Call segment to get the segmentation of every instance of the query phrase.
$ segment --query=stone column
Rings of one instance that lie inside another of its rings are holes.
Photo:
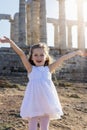
[[[39,33],[40,35],[39,30],[39,26],[40,24],[39,21],[40,23],[39,18],[39,2],[37,1],[33,1],[31,4],[31,24],[30,28],[31,32],[31,43],[34,44],[38,43],[40,38],[39,37]]]
[[[31,40],[32,36],[31,38],[31,32],[30,28],[31,24],[30,21],[31,23],[31,15],[30,8],[30,4],[27,4],[26,8],[27,16],[27,45],[31,45]]]
[[[20,46],[19,37],[19,13],[16,13],[14,16],[14,41],[18,44],[16,45]]]
[[[24,46],[24,45],[26,42],[26,27],[25,16],[26,18],[25,13],[25,0],[20,0],[19,3],[19,38],[20,46]]]
[[[46,1],[44,0],[40,0],[40,42],[44,42],[47,43],[47,27],[46,22],[47,24],[46,20],[47,22],[46,17]]]
[[[77,7],[78,21],[78,48],[80,49],[84,49],[85,47],[85,31],[84,27],[85,29],[84,24],[83,11],[83,0],[77,0]]]
[[[14,38],[14,20],[12,18],[10,21],[11,25],[10,30],[10,38],[14,41],[15,41]]]
[[[65,11],[65,0],[58,0],[59,2],[59,29],[60,39],[60,43],[59,47],[61,50],[65,50],[66,48],[66,24]]]
[[[40,23],[39,19],[40,21],[39,15],[40,9],[40,5],[39,1],[29,0],[27,2],[27,37],[28,45],[38,43],[40,40],[40,35],[39,37],[40,34],[40,30],[39,32],[40,28]]]
[[[68,25],[68,48],[71,49],[72,47],[72,26],[70,25]]]
[[[54,28],[54,46],[57,47],[58,47],[58,24],[53,24]]]

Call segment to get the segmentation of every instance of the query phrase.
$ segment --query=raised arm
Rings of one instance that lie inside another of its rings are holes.
[[[84,51],[83,54],[84,57],[87,56],[87,51]]]
[[[79,50],[77,51],[76,51],[66,54],[63,56],[62,56],[57,60],[51,64],[49,66],[50,71],[52,72],[60,66],[58,65],[60,65],[65,61],[77,55],[83,56],[83,52]]]
[[[32,67],[27,58],[22,49],[19,48],[13,41],[6,37],[5,36],[2,40],[0,37],[0,42],[3,43],[10,43],[10,45],[17,54],[18,54],[22,61],[28,73],[31,72]]]

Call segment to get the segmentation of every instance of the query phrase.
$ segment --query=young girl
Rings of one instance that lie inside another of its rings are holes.
[[[58,68],[60,64],[62,64],[64,61],[77,55],[82,55],[84,54],[80,51],[76,51],[65,55],[60,58],[51,64],[50,63],[50,58],[48,49],[46,45],[41,43],[37,44],[32,46],[30,52],[29,61],[23,51],[16,45],[13,41],[6,37],[3,38],[0,38],[0,42],[3,43],[8,42],[16,53],[19,55],[26,69],[28,74],[29,82],[28,82],[24,97],[21,107],[20,114],[22,118],[29,120],[29,130],[36,130],[37,128],[37,124],[39,121],[41,130],[48,130],[49,125],[49,121],[52,119],[60,119],[63,114],[62,108],[54,85],[52,81],[51,74],[54,70]]]

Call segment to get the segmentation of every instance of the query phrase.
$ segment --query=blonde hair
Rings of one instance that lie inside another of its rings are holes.
[[[29,57],[29,61],[32,65],[36,66],[35,65],[32,59],[33,50],[37,48],[41,48],[44,49],[46,56],[47,56],[46,59],[44,66],[48,66],[51,62],[51,58],[49,54],[49,50],[48,46],[44,43],[37,43],[39,44],[35,44],[30,47]]]

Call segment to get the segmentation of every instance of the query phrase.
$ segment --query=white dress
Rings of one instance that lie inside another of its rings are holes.
[[[34,66],[32,68],[32,72],[28,74],[29,82],[28,82],[24,97],[21,107],[20,112],[21,117],[25,119],[27,119],[38,116],[48,115],[50,118],[51,119],[57,119],[61,118],[61,117],[63,114],[60,102],[54,85],[51,78],[51,74],[49,70],[48,66],[42,66],[38,67]]]

